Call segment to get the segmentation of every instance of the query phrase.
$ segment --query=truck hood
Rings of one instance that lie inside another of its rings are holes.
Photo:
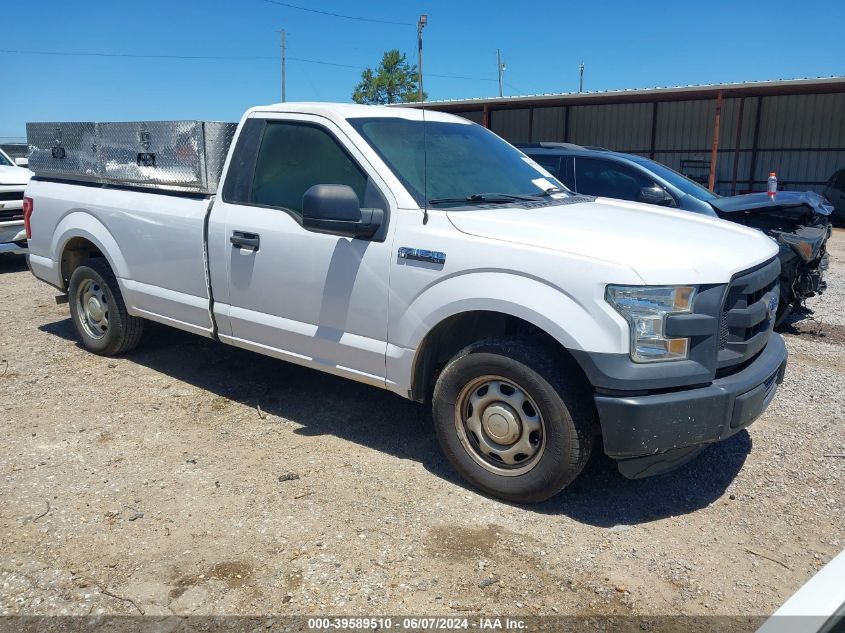
[[[15,166],[0,166],[0,185],[26,185],[34,173],[27,169]]]
[[[608,262],[634,270],[646,284],[693,284],[726,283],[735,274],[772,258],[779,252],[776,243],[759,231],[716,218],[644,204],[601,198],[591,201],[576,198],[551,206],[532,208],[505,206],[451,210],[447,214],[452,224],[461,232],[479,237],[546,249],[575,256]]]

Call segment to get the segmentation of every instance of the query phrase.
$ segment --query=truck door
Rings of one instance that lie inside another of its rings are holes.
[[[215,204],[209,229],[209,250],[219,335],[224,342],[374,384],[384,386],[388,307],[388,278],[391,228],[386,186],[339,128],[320,116],[285,115],[247,122],[235,149],[221,198]],[[350,186],[358,195],[362,208],[383,207],[387,226],[370,241],[311,232],[301,225],[303,193],[315,184],[341,184]],[[225,260],[225,274],[219,263]]]

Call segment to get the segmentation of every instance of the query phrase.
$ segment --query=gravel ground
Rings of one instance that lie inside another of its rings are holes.
[[[85,353],[77,344],[66,306],[56,306],[51,288],[33,279],[20,258],[0,259],[0,542],[0,614],[449,614],[769,614],[845,545],[845,336],[845,231],[837,229],[831,241],[830,289],[793,323],[786,337],[791,359],[785,382],[769,411],[749,429],[716,446],[676,473],[641,481],[625,481],[606,457],[596,454],[583,475],[565,492],[541,506],[521,507],[491,500],[463,486],[440,456],[426,410],[389,393],[241,351],[163,327],[151,326],[139,350],[112,360]]]

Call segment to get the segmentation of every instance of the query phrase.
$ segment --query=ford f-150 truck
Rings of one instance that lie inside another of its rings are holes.
[[[717,219],[637,203],[575,195],[533,160],[483,127],[451,115],[423,110],[351,105],[286,103],[247,110],[231,142],[209,143],[210,123],[68,124],[32,124],[30,165],[36,175],[26,189],[25,211],[32,273],[67,294],[72,319],[84,347],[103,356],[127,352],[139,343],[145,320],[156,321],[226,343],[373,385],[420,402],[431,400],[435,430],[445,455],[464,478],[486,493],[517,502],[539,501],[558,493],[579,474],[597,442],[628,478],[659,474],[689,461],[705,447],[748,427],[770,403],[786,369],[786,348],[771,326],[778,306],[778,245],[758,231]],[[176,167],[199,166],[199,185]]]

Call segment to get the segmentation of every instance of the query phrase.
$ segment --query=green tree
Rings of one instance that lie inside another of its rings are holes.
[[[367,104],[384,104],[416,102],[418,98],[417,67],[408,63],[405,54],[401,53],[396,49],[385,52],[381,61],[376,69],[367,68],[362,72],[361,79],[353,91],[352,98],[356,103]],[[423,99],[427,98],[424,92]]]

